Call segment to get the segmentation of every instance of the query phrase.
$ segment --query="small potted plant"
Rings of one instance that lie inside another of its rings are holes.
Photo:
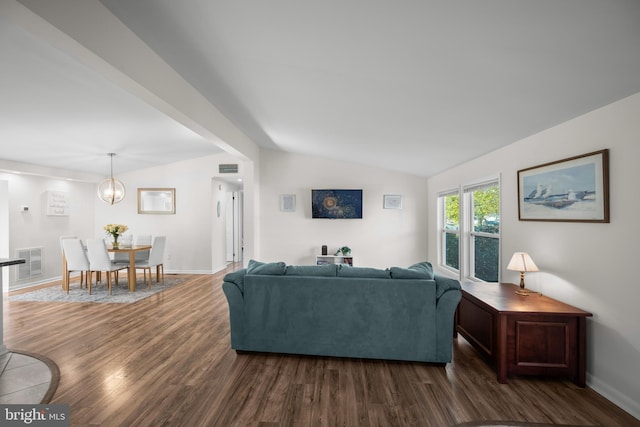
[[[339,247],[338,253],[342,253],[343,256],[348,256],[351,254],[351,250],[348,246],[344,246],[340,248]]]

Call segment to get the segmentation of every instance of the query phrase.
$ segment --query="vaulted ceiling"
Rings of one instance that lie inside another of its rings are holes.
[[[640,2],[632,0],[516,0],[433,0],[413,1],[351,0],[302,1],[101,0],[106,7],[256,144],[267,148],[353,161],[425,176],[429,176],[640,91]],[[139,168],[220,151],[213,144],[97,74],[89,66],[56,50],[35,36],[0,18],[0,88],[3,100],[0,106],[0,158],[77,170],[95,170],[95,161],[108,152],[122,153],[123,169]]]

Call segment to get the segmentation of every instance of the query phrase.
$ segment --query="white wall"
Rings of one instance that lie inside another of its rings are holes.
[[[221,154],[136,171],[116,176],[127,187],[127,197],[117,205],[106,205],[95,197],[92,202],[95,207],[95,220],[93,234],[97,236],[104,236],[103,226],[109,223],[119,223],[129,226],[127,233],[136,234],[166,235],[167,239],[165,254],[165,271],[169,273],[211,273],[225,268],[223,244],[218,239],[224,240],[224,232],[221,233],[220,220],[216,215],[216,204],[220,191],[213,179],[220,175],[217,166],[221,163],[240,163],[240,171],[239,176],[252,178],[252,172],[249,163],[244,163],[229,155]],[[176,188],[176,215],[153,215],[137,213],[137,188],[163,188]]]
[[[10,289],[16,289],[29,284],[46,282],[61,277],[62,264],[59,237],[63,235],[76,235],[80,237],[92,232],[94,220],[93,204],[86,201],[96,197],[96,188],[95,184],[23,174],[0,173],[0,180],[8,182],[7,203],[9,230],[9,241],[8,256],[16,257],[16,249],[35,247],[43,247],[43,274],[30,280],[16,281],[15,266],[8,270],[12,273],[6,277]],[[69,216],[48,216],[46,209],[46,191],[66,191],[69,196]],[[29,206],[28,212],[21,212],[21,206]]]
[[[96,196],[97,184],[43,176],[32,173],[0,173],[0,181],[5,191],[0,193],[0,225],[3,217],[8,217],[8,234],[2,232],[0,248],[6,256],[15,256],[16,248],[44,247],[44,274],[31,280],[15,281],[15,267],[2,269],[13,273],[5,276],[5,285],[15,289],[62,278],[59,237],[63,235],[75,235],[80,238],[105,237],[104,226],[108,223],[122,223],[129,226],[128,234],[166,235],[168,239],[165,257],[165,272],[170,273],[211,273],[225,268],[224,239],[224,223],[226,208],[223,201],[223,215],[219,220],[214,212],[219,195],[231,188],[230,184],[222,182],[222,192],[213,181],[219,176],[218,167],[219,163],[238,163],[240,171],[236,176],[243,178],[244,192],[258,200],[253,162],[243,162],[228,154],[220,154],[142,170],[116,176],[126,184],[127,196],[121,203],[112,206],[103,203]],[[176,215],[142,215],[137,213],[137,187],[176,187]],[[52,190],[69,192],[70,216],[46,216],[46,192]],[[254,233],[259,227],[255,202],[249,199],[245,204],[245,253],[250,257],[254,256]],[[28,171],[31,165],[13,164],[11,169]],[[19,210],[22,205],[30,206],[26,213]],[[64,176],[68,172],[46,170]]]
[[[638,304],[640,293],[635,269],[638,234],[637,220],[640,204],[638,195],[640,146],[640,93],[525,139],[429,179],[429,235],[428,254],[431,259],[436,259],[437,241],[436,192],[497,174],[502,175],[502,280],[517,283],[519,273],[509,271],[505,268],[513,251],[527,251],[542,271],[527,274],[527,286],[555,298],[593,313],[593,318],[588,320],[587,380],[590,386],[640,419],[640,335],[637,328],[640,323]],[[610,204],[611,220],[610,224],[576,223],[523,222],[518,220],[517,188],[517,170],[593,151],[610,148]]]
[[[260,192],[261,202],[261,261],[283,261],[289,264],[314,264],[316,255],[321,254],[321,245],[326,244],[330,255],[343,245],[351,247],[355,265],[384,268],[394,265],[405,266],[415,262],[426,260],[426,179],[412,175],[386,171],[346,161],[339,161],[262,149],[261,154]],[[363,189],[363,219],[332,220],[311,218],[311,192],[312,188]],[[403,210],[383,209],[383,194],[401,194],[403,198]],[[280,212],[280,194],[296,194],[296,212]]]

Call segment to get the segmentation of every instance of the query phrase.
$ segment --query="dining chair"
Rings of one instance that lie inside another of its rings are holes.
[[[152,235],[136,235],[132,237],[132,245],[134,246],[151,245],[152,241]],[[115,262],[129,264],[130,260],[128,253],[115,253],[113,258]],[[149,257],[150,252],[148,249],[143,251],[136,251],[134,255],[136,262],[141,261],[147,261]]]
[[[144,261],[137,261],[135,265],[135,269],[144,269],[144,280],[147,284],[146,275],[146,271],[149,270],[149,278],[148,287],[151,288],[152,275],[151,268],[156,266],[156,283],[159,283],[160,279],[160,272],[162,272],[162,281],[164,284],[164,273],[163,260],[166,241],[166,236],[156,236],[153,240],[152,247],[149,254],[149,258]]]
[[[105,243],[103,239],[88,239],[86,243],[87,245],[87,251],[90,267],[90,271],[102,272],[106,272],[108,289],[110,295],[112,294],[111,277],[111,273],[124,269],[130,269],[127,265],[116,263],[111,260]],[[89,294],[91,294],[91,281],[89,281]],[[131,275],[131,270],[127,273]]]
[[[152,240],[153,240],[151,235],[135,235],[132,243],[136,246],[148,245],[152,245]],[[148,261],[150,254],[149,250],[144,251],[136,251],[135,258],[136,262],[141,261]]]
[[[63,254],[66,259],[66,271],[63,272],[65,281],[65,289],[68,294],[69,292],[70,275],[72,271],[80,271],[80,287],[82,288],[83,277],[86,271],[87,288],[91,289],[91,283],[90,264],[81,241],[76,238],[68,238],[60,239],[63,250]]]
[[[112,254],[112,260],[119,263],[124,263],[129,264],[130,259],[129,258],[129,254],[125,252],[116,252]],[[121,247],[131,246],[132,242],[133,236],[129,234],[125,234],[127,235],[122,235],[119,241]]]
[[[60,236],[59,241],[60,239],[60,246],[62,254],[62,269],[63,273],[62,286],[63,290],[67,290],[68,284],[66,278],[66,274],[64,274],[67,269],[67,264],[66,257],[64,251],[63,244],[63,240],[68,239],[76,239],[79,237],[75,236],[68,235],[70,236]],[[84,280],[84,272],[81,272],[81,277],[80,284],[81,288]]]

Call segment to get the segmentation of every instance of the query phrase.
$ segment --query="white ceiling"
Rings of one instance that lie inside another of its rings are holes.
[[[0,55],[2,62],[0,69],[0,159],[15,161],[53,168],[103,175],[109,175],[110,159],[107,153],[114,152],[114,174],[221,152],[218,148],[195,133],[159,112],[69,56],[47,44],[0,16]]]
[[[640,91],[640,2],[636,0],[399,0],[329,0],[313,2],[294,0],[204,1],[200,0],[100,0],[112,12],[258,145],[281,150],[358,161],[366,164],[428,176]],[[197,156],[217,150],[210,144],[108,82],[102,81],[90,70],[2,23],[0,30],[0,52],[7,69],[0,67],[0,88],[3,100],[0,106],[0,158],[62,166],[79,170],[93,163],[88,159],[112,151],[136,159],[136,167],[176,160],[180,155]]]

